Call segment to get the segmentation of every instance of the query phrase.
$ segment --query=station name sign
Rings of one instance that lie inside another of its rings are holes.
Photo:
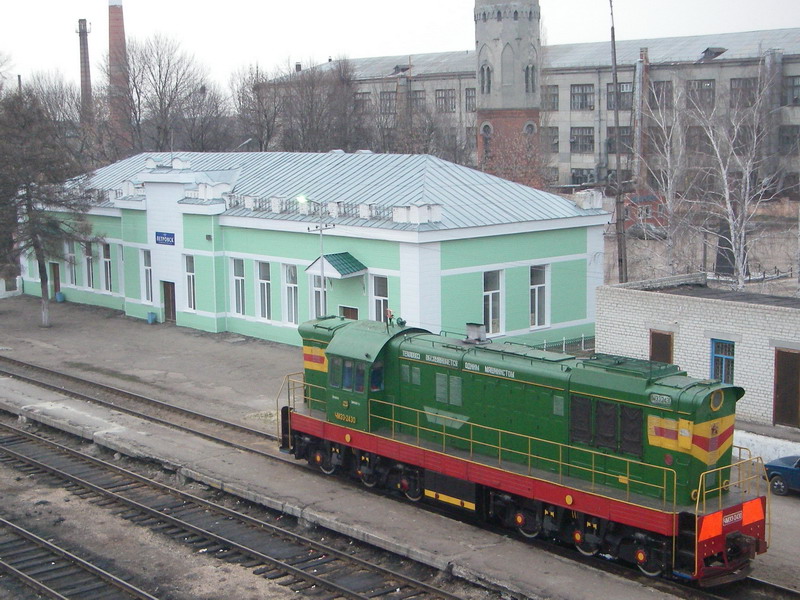
[[[155,240],[156,244],[175,246],[175,234],[168,232],[155,232]]]

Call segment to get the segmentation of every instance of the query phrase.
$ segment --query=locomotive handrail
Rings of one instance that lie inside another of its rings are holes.
[[[740,460],[733,461],[728,465],[708,470],[700,475],[697,490],[695,513],[699,515],[708,514],[710,503],[714,511],[719,510],[725,507],[723,500],[732,489],[737,491],[746,497],[755,497],[768,494],[769,486],[767,485],[766,470],[761,457],[748,457],[742,459],[740,454]],[[736,446],[739,451],[745,450],[749,454],[749,449]],[[733,473],[737,473],[734,479]]]
[[[425,433],[430,443],[437,443],[435,438],[440,437],[440,448],[443,453],[453,453],[447,450],[469,450],[469,459],[474,460],[476,452],[483,457],[496,460],[501,467],[504,461],[527,467],[527,476],[532,476],[535,469],[555,473],[562,484],[564,477],[583,475],[582,479],[590,481],[592,488],[601,483],[621,485],[626,493],[626,500],[631,501],[631,495],[648,491],[660,498],[664,508],[670,506],[674,509],[677,497],[677,479],[674,469],[648,464],[640,461],[614,456],[591,450],[477,424],[443,414],[401,406],[393,403],[371,398],[369,402],[369,430],[376,434],[376,425],[384,424],[393,440],[403,434],[413,436],[416,446],[423,446]],[[661,484],[646,482],[643,477],[634,477],[632,466],[645,471],[661,473]],[[389,416],[378,415],[373,409],[373,405],[389,407]],[[465,428],[468,433],[462,434],[447,431],[448,426],[460,429]],[[422,417],[435,424],[441,423],[440,429],[422,424]],[[546,449],[536,454],[531,448],[536,443]],[[596,467],[599,460],[605,461],[607,469],[601,470]],[[568,462],[565,453],[574,460],[578,459],[585,464]],[[597,480],[598,475],[602,476],[602,481]]]

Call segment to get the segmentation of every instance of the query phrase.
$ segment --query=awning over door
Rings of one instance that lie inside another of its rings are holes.
[[[321,262],[319,257],[310,265],[305,269],[307,273],[316,276],[320,276],[323,270],[326,278],[335,279],[342,279],[359,276],[367,272],[367,267],[347,252],[342,253],[328,254],[323,255],[324,263],[324,268],[321,268]]]

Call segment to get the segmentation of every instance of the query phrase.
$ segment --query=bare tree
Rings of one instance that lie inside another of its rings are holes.
[[[690,154],[684,138],[687,122],[685,81],[675,86],[673,80],[650,82],[647,97],[644,103],[642,124],[644,141],[639,155],[635,157],[643,167],[642,181],[636,181],[636,192],[648,192],[657,198],[661,213],[656,219],[637,213],[634,217],[645,239],[649,238],[663,248],[667,275],[677,274],[682,265],[677,253],[680,240],[691,224],[693,204],[687,200],[685,193],[687,189],[694,189],[693,180],[698,174],[690,169]],[[651,222],[657,223],[657,229],[650,229]]]
[[[134,140],[134,149],[140,151],[145,150],[164,151],[172,148],[175,134],[180,125],[191,97],[203,87],[205,79],[204,70],[192,56],[183,51],[177,41],[156,34],[142,42],[135,40],[128,42],[127,67],[130,90],[128,101]]]
[[[233,120],[229,108],[227,100],[216,85],[210,83],[202,85],[187,97],[179,138],[180,148],[189,151],[223,151],[229,149],[236,138],[230,126]]]
[[[276,144],[282,114],[281,87],[277,74],[267,75],[256,64],[234,74],[231,79],[231,87],[238,137],[244,147],[253,147],[260,152],[272,149]]]
[[[503,178],[536,188],[542,188],[546,186],[548,180],[547,171],[552,159],[552,154],[550,148],[550,141],[547,135],[547,128],[529,128],[525,131],[497,133],[493,139],[488,143],[489,151],[480,162],[482,169]]]
[[[57,123],[51,120],[39,99],[29,87],[19,92],[5,95],[0,101],[0,212],[0,261],[7,276],[16,274],[20,258],[32,254],[38,265],[42,302],[42,326],[49,326],[49,304],[47,258],[62,257],[65,239],[85,239],[92,229],[84,216],[90,204],[78,185],[66,186],[66,181],[83,170],[71,152],[64,147]]]
[[[284,76],[281,83],[284,127],[282,133],[282,148],[288,151],[311,152],[327,151],[333,147],[330,137],[330,121],[331,108],[329,103],[331,78],[329,72],[321,68],[311,68],[303,71],[293,71]]]
[[[685,133],[694,185],[688,189],[703,218],[697,225],[700,231],[718,241],[718,270],[720,260],[727,260],[729,271],[735,281],[735,289],[744,289],[748,270],[747,256],[749,244],[756,242],[763,235],[756,219],[762,202],[775,198],[778,191],[776,184],[779,174],[770,153],[770,138],[775,126],[773,115],[777,107],[772,104],[774,82],[765,69],[760,69],[756,77],[748,78],[727,97],[722,94],[717,99],[690,81],[687,88],[687,106],[689,117]]]
[[[11,59],[9,55],[0,51],[0,94],[2,94],[6,80],[8,76],[7,71],[10,65]]]

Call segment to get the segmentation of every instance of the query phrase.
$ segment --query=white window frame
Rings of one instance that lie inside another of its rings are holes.
[[[483,306],[483,321],[486,327],[487,335],[500,335],[505,332],[503,304],[504,300],[503,285],[504,279],[503,275],[504,271],[496,269],[482,272]],[[488,273],[497,273],[497,288],[487,290],[486,277]],[[496,328],[492,326],[496,321]],[[496,318],[491,318],[496,314]]]
[[[326,290],[321,276],[311,275],[310,278],[310,287],[312,291],[310,300],[311,300],[310,312],[316,319],[326,315],[327,311],[327,290]]]
[[[195,257],[192,255],[184,255],[184,263],[186,279],[187,305],[187,310],[197,311],[196,294],[196,280]]]
[[[373,312],[373,320],[386,323],[388,321],[387,312],[389,308],[388,285],[388,277],[380,275],[372,275],[371,278],[370,292],[371,296],[370,302]],[[386,295],[384,296],[378,294],[377,285],[377,281],[383,279],[386,283]]]
[[[245,286],[245,272],[244,259],[238,258],[231,258],[232,291],[233,295],[232,300],[232,306],[234,314],[244,316],[246,309]],[[242,274],[236,274],[238,270]]]
[[[92,252],[92,242],[86,242],[83,244],[85,272],[84,277],[85,287],[90,289],[94,287],[93,259]]]
[[[272,320],[271,284],[271,263],[264,261],[256,261],[256,273],[258,284],[258,299],[259,315],[261,319],[268,320]],[[262,265],[266,265],[266,271],[267,279],[263,277]]]
[[[143,249],[141,254],[142,260],[142,285],[144,292],[144,300],[149,303],[154,303],[153,285],[152,256],[151,250]]]
[[[529,287],[530,291],[529,298],[530,326],[531,330],[544,328],[550,326],[550,265],[532,265],[529,269]],[[543,274],[543,283],[532,283],[534,269],[540,270]]]
[[[68,275],[68,283],[73,286],[77,286],[77,269],[75,251],[75,242],[71,240],[65,242],[65,259]]]
[[[291,264],[284,264],[283,272],[284,276],[284,297],[286,301],[284,309],[284,319],[286,323],[299,324],[299,300],[297,270],[297,265]],[[293,282],[290,281],[290,273],[293,273]]]
[[[113,292],[112,266],[111,253],[111,247],[109,243],[104,243],[101,245],[102,251],[103,275],[103,289],[108,292]]]

